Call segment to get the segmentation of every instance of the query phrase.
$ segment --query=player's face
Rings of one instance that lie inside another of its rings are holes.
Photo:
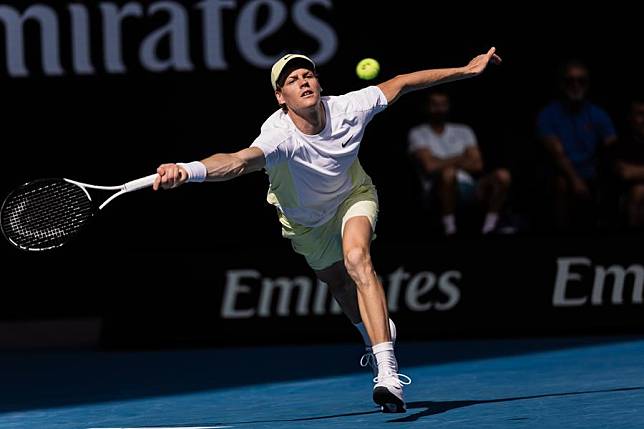
[[[318,80],[313,71],[304,68],[300,68],[293,71],[287,76],[281,89],[276,90],[275,94],[279,104],[286,104],[290,110],[300,110],[315,107],[318,103],[320,99],[320,86]]]

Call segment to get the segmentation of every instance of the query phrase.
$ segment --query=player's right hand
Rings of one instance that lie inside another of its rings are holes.
[[[168,189],[176,188],[184,183],[188,180],[188,173],[184,168],[177,165],[177,164],[172,163],[170,164],[163,164],[157,168],[157,173],[158,175],[153,185],[153,190],[158,190],[159,188]]]

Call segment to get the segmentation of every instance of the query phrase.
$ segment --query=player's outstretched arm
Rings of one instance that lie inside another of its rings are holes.
[[[229,154],[223,153],[215,154],[199,162],[187,164],[163,164],[157,168],[158,176],[153,185],[153,190],[174,188],[190,181],[223,181],[232,179],[251,172],[261,170],[265,164],[265,158],[263,152],[259,149],[255,147],[250,147],[235,153]]]
[[[501,58],[495,53],[495,49],[493,46],[487,53],[479,55],[474,58],[464,67],[424,70],[401,75],[395,77],[378,85],[385,95],[389,104],[395,102],[400,96],[413,91],[418,90],[445,83],[477,76],[482,73],[490,62],[497,64],[501,63]]]
[[[207,172],[206,181],[223,181],[232,179],[248,173],[261,170],[265,164],[265,158],[263,153],[258,147],[250,147],[232,154],[216,154],[201,161],[206,166]]]

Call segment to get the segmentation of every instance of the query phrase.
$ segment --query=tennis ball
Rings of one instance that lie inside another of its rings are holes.
[[[356,72],[359,78],[365,80],[369,80],[373,79],[379,74],[380,68],[378,61],[372,58],[366,58],[361,60],[358,64],[356,68]]]

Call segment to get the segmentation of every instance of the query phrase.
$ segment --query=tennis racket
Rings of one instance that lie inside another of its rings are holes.
[[[158,174],[154,174],[116,186],[97,186],[62,178],[42,179],[26,183],[12,191],[5,199],[0,210],[0,227],[5,238],[17,248],[29,251],[41,251],[53,249],[64,245],[84,228],[90,219],[116,198],[124,194],[152,186]],[[91,197],[87,189],[93,189],[116,192],[99,205]]]

